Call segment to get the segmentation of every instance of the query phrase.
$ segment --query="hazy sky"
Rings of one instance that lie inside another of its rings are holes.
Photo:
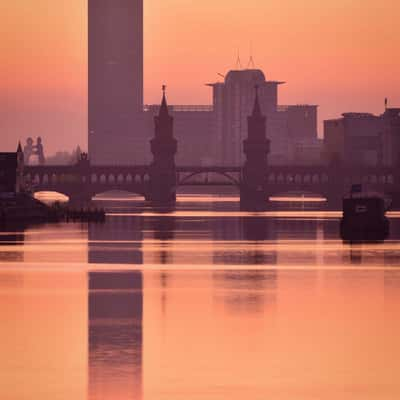
[[[205,0],[194,2],[186,0],[145,0],[145,103],[159,102],[162,82],[168,84],[168,94],[170,103],[211,103],[210,89],[203,85],[208,82],[220,80],[216,73],[224,73],[235,66],[236,53],[239,48],[243,66],[247,65],[251,46],[256,66],[264,70],[268,79],[284,80],[288,82],[280,88],[280,104],[312,103],[320,105],[319,113],[320,119],[336,117],[345,111],[367,111],[377,113],[382,111],[385,97],[389,98],[389,105],[400,106],[400,1],[396,0],[229,0]],[[14,149],[19,138],[42,135],[47,153],[52,153],[58,149],[71,149],[79,143],[86,148],[86,120],[87,6],[85,0],[22,0],[10,1],[0,0],[0,126],[3,150]]]

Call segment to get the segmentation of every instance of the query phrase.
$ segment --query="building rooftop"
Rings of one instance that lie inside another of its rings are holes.
[[[263,71],[259,69],[245,69],[241,70],[230,70],[225,77],[224,82],[218,82],[205,84],[208,86],[214,86],[227,84],[228,85],[234,83],[244,83],[256,85],[256,84],[261,85],[268,83],[278,84],[276,85],[286,83],[282,81],[267,81],[265,75]]]
[[[168,107],[169,111],[174,112],[212,112],[213,110],[213,106],[211,105],[169,105]],[[152,104],[148,105],[144,105],[144,110],[145,112],[152,111],[156,111],[160,108],[160,104]]]
[[[342,113],[342,116],[345,118],[366,118],[375,117],[375,115],[371,113],[353,112],[345,112],[347,113]]]
[[[316,108],[320,107],[318,105],[310,104],[296,104],[294,105],[278,105],[277,107],[277,111],[280,112],[285,112],[292,108],[292,109],[295,108]]]

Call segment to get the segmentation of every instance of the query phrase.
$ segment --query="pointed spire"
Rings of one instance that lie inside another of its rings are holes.
[[[237,51],[237,57],[235,65],[235,67],[237,70],[241,70],[242,68],[242,66],[240,57],[239,48]]]
[[[166,85],[163,85],[162,88],[163,93],[161,105],[159,111],[159,117],[168,116],[169,116],[168,107],[166,99]]]
[[[247,67],[249,69],[255,69],[255,64],[253,56],[252,45],[251,41],[250,43],[250,54],[249,61]]]
[[[258,93],[259,86],[257,85],[255,85],[255,100],[253,108],[252,116],[255,117],[262,116],[261,109],[259,102],[259,98]]]
[[[20,141],[18,142],[17,153],[22,153],[23,152],[22,149],[21,142]]]

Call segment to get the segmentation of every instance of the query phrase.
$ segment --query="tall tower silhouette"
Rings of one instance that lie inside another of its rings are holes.
[[[143,0],[88,0],[88,116],[89,150],[90,157],[93,163],[108,164],[129,163],[129,157],[134,158],[135,150],[139,152],[137,142],[142,135],[143,93]]]
[[[243,142],[243,150],[246,157],[242,172],[242,183],[240,196],[241,208],[252,210],[265,209],[267,204],[267,188],[266,175],[268,162],[267,158],[270,150],[270,142],[266,137],[266,117],[262,114],[258,94],[258,86],[255,86],[255,99],[252,114],[247,118],[248,126],[248,136]]]
[[[164,204],[174,202],[176,198],[176,176],[175,155],[177,151],[177,141],[173,136],[173,117],[169,115],[165,92],[165,86],[163,86],[163,95],[159,115],[154,117],[155,127],[155,135],[151,142],[151,151],[153,155],[153,161],[150,167],[150,185],[148,195],[148,199],[157,203]]]

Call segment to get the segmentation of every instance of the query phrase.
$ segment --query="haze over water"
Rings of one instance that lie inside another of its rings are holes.
[[[400,399],[400,321],[400,213],[390,213],[391,235],[385,243],[343,244],[339,237],[340,212],[308,211],[272,211],[264,213],[239,213],[237,199],[201,196],[179,197],[176,210],[151,210],[138,201],[103,202],[109,212],[104,224],[75,223],[12,228],[0,233],[0,399],[164,400],[181,399]]]

